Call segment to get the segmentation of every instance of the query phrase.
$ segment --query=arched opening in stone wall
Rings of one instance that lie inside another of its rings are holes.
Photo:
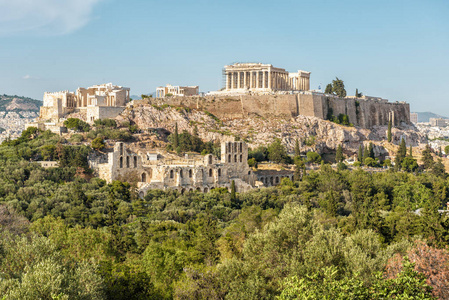
[[[119,164],[120,168],[123,168],[123,157],[120,157]]]
[[[185,192],[185,188],[182,188],[181,190],[181,194],[184,194]]]
[[[264,177],[262,177],[258,180],[261,181],[263,183],[265,183],[264,179],[265,181]]]
[[[191,169],[189,169],[189,178],[192,178],[193,174]]]
[[[173,170],[170,170],[170,178],[172,179],[174,176],[174,174]]]
[[[147,178],[146,173],[142,173],[141,176],[141,182],[146,182],[147,180]]]
[[[192,192],[194,190],[191,188],[189,188],[189,192]]]
[[[237,155],[234,155],[234,162],[237,163]]]
[[[229,153],[228,158],[228,162],[231,163],[232,162],[231,159],[231,155]]]
[[[181,178],[183,178],[183,173],[182,168],[179,172],[180,179]]]
[[[212,169],[209,169],[209,177],[212,177],[213,173]]]
[[[212,155],[209,155],[208,159],[208,163],[211,164],[212,164]]]
[[[120,143],[120,155],[123,155],[123,143]]]
[[[126,167],[129,168],[130,166],[129,156],[126,156]]]
[[[239,161],[240,161],[241,164],[243,160],[243,155],[240,155]]]
[[[139,192],[138,196],[139,194],[139,198],[144,198],[144,192],[142,191],[140,192]]]
[[[221,169],[219,168],[217,172],[218,173],[218,177],[222,176],[221,175]]]
[[[279,184],[279,178],[280,177],[276,176],[276,182],[275,180],[276,184]]]
[[[137,156],[134,156],[133,158],[134,162],[133,160],[134,164],[134,168],[137,168]]]
[[[201,191],[200,187],[198,187],[197,186],[196,191]]]
[[[251,171],[248,171],[248,175],[251,175]]]
[[[207,193],[208,192],[208,188],[204,188],[204,193]]]
[[[273,177],[270,177],[270,185],[273,185]]]
[[[239,152],[243,152],[242,149],[242,143],[239,143]]]

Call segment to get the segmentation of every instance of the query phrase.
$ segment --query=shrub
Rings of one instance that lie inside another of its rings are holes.
[[[308,151],[306,155],[307,155],[307,161],[313,163],[320,163],[321,161],[321,156],[317,153],[312,151]]]
[[[90,125],[83,121],[77,118],[70,118],[63,122],[65,127],[77,131],[88,132],[90,129]]]

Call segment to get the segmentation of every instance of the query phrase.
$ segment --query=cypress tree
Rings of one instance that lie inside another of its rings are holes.
[[[173,141],[173,148],[176,150],[179,145],[178,127],[177,123],[175,123],[175,124],[174,138]]]
[[[358,155],[357,157],[359,162],[362,162],[363,160],[363,152],[362,145],[359,145]]]
[[[429,169],[433,167],[434,162],[433,158],[431,154],[431,149],[429,145],[426,145],[426,147],[424,151],[422,153],[422,157],[423,165],[425,169]]]
[[[326,87],[325,89],[325,93],[327,94],[331,94],[333,93],[332,88],[332,84],[329,83]]]
[[[375,159],[374,152],[374,150],[372,142],[370,142],[369,147],[369,157],[370,157],[374,159]]]
[[[295,147],[294,149],[295,157],[298,156],[300,156],[300,151],[299,142],[297,138],[295,141]]]
[[[336,163],[342,162],[344,159],[343,154],[343,150],[341,145],[338,145],[336,152]]]
[[[359,93],[358,92],[358,88],[356,88],[355,97],[358,97]]]
[[[412,159],[413,157],[412,144],[411,146],[410,144],[409,151],[409,155]]]
[[[407,151],[405,139],[402,139],[401,142],[399,150],[401,157],[404,158],[406,157]]]
[[[387,135],[388,142],[390,142],[391,144],[392,138],[392,121],[390,120],[388,124],[388,128]]]
[[[364,150],[363,161],[364,163],[366,159],[367,158],[369,157],[369,151],[368,146],[365,146]]]
[[[233,201],[237,200],[236,199],[236,193],[235,182],[236,181],[232,180],[231,185],[231,196],[230,200]]]

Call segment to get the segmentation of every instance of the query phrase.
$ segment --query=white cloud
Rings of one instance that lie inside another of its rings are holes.
[[[40,35],[63,35],[74,31],[82,27],[88,23],[91,17],[94,6],[102,0],[0,0],[0,35],[14,35],[22,33],[28,33]]]
[[[28,74],[24,76],[23,75],[22,79],[27,80],[38,80],[39,78],[40,77],[35,77]]]

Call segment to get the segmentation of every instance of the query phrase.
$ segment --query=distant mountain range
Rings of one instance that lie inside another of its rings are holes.
[[[417,112],[418,116],[418,122],[429,122],[429,119],[432,118],[438,118],[449,119],[448,117],[443,116],[430,112]]]
[[[33,99],[26,97],[14,95],[8,95],[4,94],[0,96],[0,111],[13,111],[17,112],[22,111],[30,111],[39,112],[40,107],[43,103],[42,101]]]

